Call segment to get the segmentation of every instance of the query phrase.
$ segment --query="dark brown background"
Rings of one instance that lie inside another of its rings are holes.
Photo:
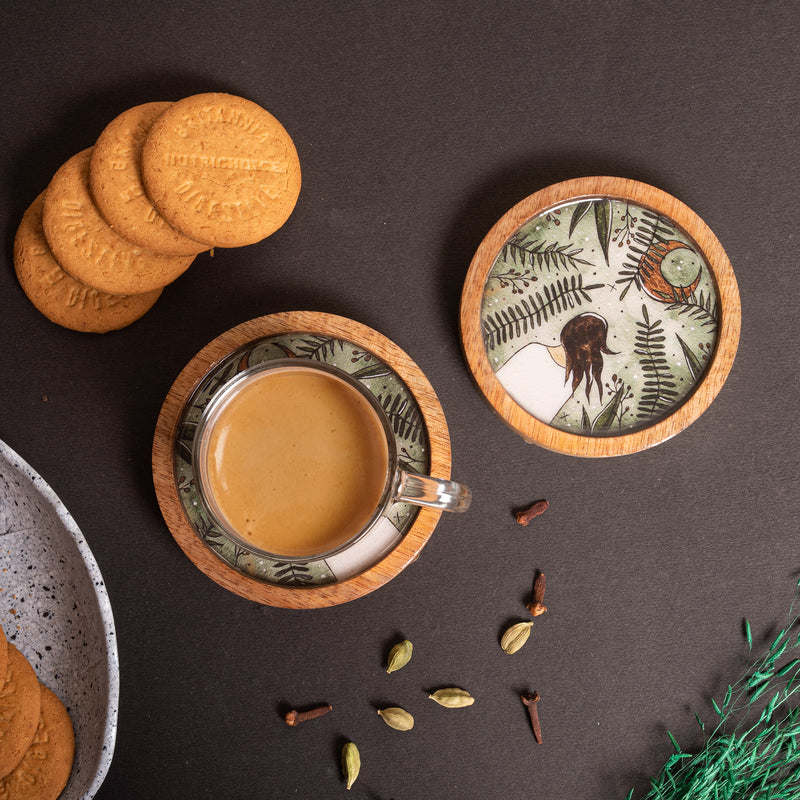
[[[671,752],[667,728],[689,747],[699,742],[694,719],[743,667],[743,617],[761,638],[785,617],[797,576],[797,412],[798,10],[793,2],[402,3],[396,10],[381,2],[93,2],[55,3],[7,3],[4,18],[0,207],[4,242],[0,284],[2,410],[0,436],[48,481],[79,524],[104,574],[115,615],[121,664],[121,702],[115,758],[98,798],[336,797],[342,795],[338,749],[348,737],[362,748],[363,774],[349,795],[358,798],[624,798],[632,785],[640,794]],[[161,521],[148,465],[152,433],[162,400],[184,363],[221,331],[255,316],[298,308],[346,315],[380,330],[407,351],[435,385],[451,428],[454,476],[472,486],[476,501],[467,516],[443,518],[420,560],[383,589],[354,603],[322,611],[293,612],[260,606],[222,590],[187,561]],[[518,200],[555,181],[599,173],[642,180],[681,198],[713,228],[733,262],[744,305],[741,346],[730,378],[712,407],[684,433],[648,452],[613,460],[576,460],[527,445],[492,415],[473,386],[460,352],[456,323],[460,291],[473,252],[493,223]],[[293,135],[301,158],[305,182],[296,211],[282,230],[258,245],[199,258],[144,319],[122,332],[92,337],[57,328],[33,310],[15,281],[10,250],[23,211],[65,159],[92,143],[107,122],[131,105],[211,90],[241,93],[272,111]],[[535,569],[547,572],[549,614],[537,623],[531,643],[513,658],[500,652],[498,635],[521,614]],[[425,699],[428,690],[460,684],[478,699],[471,709],[447,712]],[[388,646],[400,635],[413,639],[417,652],[407,669],[388,677],[382,668]],[[539,690],[545,744],[535,746],[517,694],[527,688]],[[304,728],[288,729],[279,712],[325,700],[335,712]],[[418,720],[410,734],[391,731],[374,714],[383,703],[404,705]],[[514,523],[512,510],[542,496],[552,503],[548,513],[527,530]]]

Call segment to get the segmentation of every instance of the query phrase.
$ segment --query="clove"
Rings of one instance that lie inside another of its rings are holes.
[[[537,705],[541,697],[537,691],[530,694],[524,694],[520,696],[523,703],[527,709],[529,716],[535,740],[538,744],[542,744],[542,736],[540,723],[538,713]]]
[[[528,508],[520,511],[515,514],[516,521],[521,525],[526,526],[536,517],[542,514],[548,509],[549,505],[548,500],[540,500],[535,502]]]
[[[332,710],[331,704],[325,704],[305,711],[299,712],[294,709],[286,713],[284,718],[286,723],[291,726],[296,726],[302,722],[323,716]]]
[[[533,585],[533,593],[531,602],[526,606],[533,617],[539,616],[545,613],[548,609],[543,603],[546,585],[545,576],[543,572],[537,572]]]

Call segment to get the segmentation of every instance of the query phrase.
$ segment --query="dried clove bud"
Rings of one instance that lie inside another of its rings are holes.
[[[515,514],[516,521],[520,524],[524,526],[528,525],[531,520],[545,512],[549,506],[548,500],[539,500],[534,503],[528,508],[520,511]]]
[[[537,705],[540,699],[538,692],[534,692],[531,694],[525,694],[520,696],[523,703],[526,707],[529,715],[535,741],[540,744],[542,743],[542,736],[540,723],[538,713]]]
[[[291,726],[296,726],[302,722],[323,716],[332,710],[331,704],[325,704],[302,712],[294,710],[287,712],[284,718],[287,724]]]
[[[538,572],[534,580],[533,587],[533,594],[531,602],[526,606],[532,616],[536,617],[542,615],[547,611],[547,607],[543,603],[546,585],[544,573]]]

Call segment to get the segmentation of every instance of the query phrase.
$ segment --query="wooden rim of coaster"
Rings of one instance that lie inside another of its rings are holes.
[[[411,527],[392,551],[376,564],[351,578],[321,586],[280,586],[243,574],[224,562],[205,545],[184,513],[174,478],[174,449],[178,425],[187,402],[205,375],[222,360],[246,344],[272,335],[297,332],[326,335],[346,340],[365,348],[391,366],[408,387],[418,404],[426,426],[429,439],[430,475],[449,480],[451,467],[451,450],[448,430],[443,411],[433,388],[416,363],[399,347],[377,331],[347,318],[324,313],[299,311],[273,314],[245,322],[225,332],[202,349],[179,374],[163,403],[156,426],[152,452],[153,479],[158,502],[168,528],[182,550],[196,566],[219,585],[245,598],[268,605],[296,609],[321,608],[348,602],[371,592],[391,580],[416,559],[432,534],[442,511],[422,507]]]
[[[738,345],[741,326],[741,303],[737,284],[731,264],[720,242],[703,220],[683,203],[662,190],[634,180],[611,177],[586,177],[554,184],[527,197],[512,208],[493,226],[476,251],[469,268],[461,297],[460,328],[462,348],[475,382],[489,404],[506,423],[528,441],[555,452],[582,457],[601,457],[631,454],[659,444],[685,429],[705,411],[720,391],[731,369]],[[481,310],[486,282],[497,256],[510,237],[531,219],[566,203],[599,197],[630,201],[664,215],[691,237],[705,258],[716,284],[719,303],[720,323],[714,352],[702,377],[688,398],[666,417],[646,428],[614,436],[592,437],[565,432],[537,419],[514,400],[502,385],[490,363],[484,342],[481,321]]]

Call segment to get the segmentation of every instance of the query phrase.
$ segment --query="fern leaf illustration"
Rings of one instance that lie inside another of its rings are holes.
[[[483,335],[487,349],[491,350],[500,345],[523,335],[547,322],[550,317],[590,301],[592,291],[602,288],[603,284],[584,285],[582,275],[578,274],[561,278],[524,299],[509,305],[486,316],[483,321]]]
[[[311,583],[313,579],[309,567],[303,564],[288,562],[279,562],[275,565],[276,569],[275,576],[277,583],[288,585],[301,585]]]
[[[665,411],[672,405],[679,394],[665,354],[665,336],[661,320],[650,321],[646,305],[642,307],[643,322],[637,321],[638,332],[635,337],[634,353],[639,357],[639,365],[645,378],[642,391],[637,402],[637,418],[650,418],[656,413]]]
[[[584,249],[571,243],[560,245],[556,243],[547,244],[544,240],[535,240],[525,233],[512,236],[503,248],[503,258],[519,267],[537,269],[541,272],[559,271],[565,269],[577,270],[582,266],[588,266],[591,262],[581,257]]]
[[[386,413],[393,431],[395,435],[411,443],[415,443],[421,441],[424,435],[424,423],[419,409],[406,398],[399,394],[378,396],[378,400]]]
[[[702,327],[709,328],[709,332],[715,332],[718,325],[718,311],[713,292],[704,293],[702,290],[697,298],[685,299],[678,297],[675,302],[668,306],[668,310],[675,312],[680,315],[687,315]]]
[[[302,340],[303,344],[297,347],[298,352],[304,353],[306,357],[321,361],[334,356],[337,346],[340,351],[344,351],[344,344],[342,341],[322,336],[313,336]]]

